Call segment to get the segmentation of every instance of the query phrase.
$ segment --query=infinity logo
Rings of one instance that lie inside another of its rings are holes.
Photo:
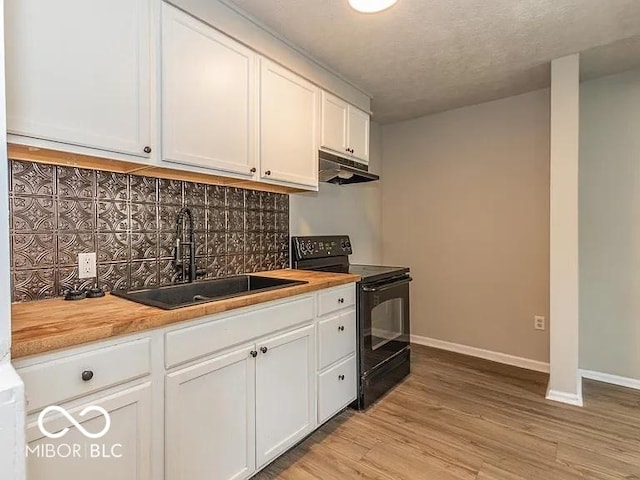
[[[79,414],[80,418],[91,412],[99,412],[105,419],[105,425],[103,429],[97,433],[92,433],[88,431],[74,418],[70,415],[68,411],[61,407],[57,406],[48,406],[38,415],[38,425],[41,432],[49,438],[55,439],[60,438],[67,434],[70,430],[67,426],[58,432],[52,433],[48,431],[44,425],[44,418],[48,413],[53,412],[61,414],[70,422],[85,436],[91,439],[97,439],[102,437],[109,431],[111,424],[110,414],[103,408],[99,406],[89,406],[84,408]]]

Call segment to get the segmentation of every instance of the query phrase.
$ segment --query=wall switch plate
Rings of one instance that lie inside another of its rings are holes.
[[[90,253],[78,253],[79,279],[92,278],[96,277],[96,255],[95,251]]]
[[[545,330],[545,317],[543,316],[534,316],[534,328],[537,330]]]

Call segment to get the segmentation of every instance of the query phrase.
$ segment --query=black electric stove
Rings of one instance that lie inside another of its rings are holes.
[[[359,409],[365,409],[410,373],[409,283],[411,279],[408,267],[349,264],[349,258],[352,248],[349,236],[343,236],[326,236],[292,237],[292,267],[298,269],[357,274],[362,278],[357,284],[357,302],[356,306],[358,346],[358,365],[359,385],[358,398],[352,406]]]

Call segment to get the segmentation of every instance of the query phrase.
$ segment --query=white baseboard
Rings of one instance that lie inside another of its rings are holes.
[[[411,335],[410,339],[412,343],[454,352],[475,357],[522,368],[547,373],[549,372],[549,363],[534,360],[502,353],[454,343],[432,338],[415,335]]]
[[[583,405],[583,401],[581,392],[581,388],[579,389],[580,393],[578,394],[574,394],[560,391],[550,390],[547,392],[546,399],[554,401],[572,405],[582,407]]]
[[[580,371],[581,377],[602,382],[616,385],[633,389],[640,390],[640,379],[636,379],[614,375],[590,370],[585,370],[581,369]]]

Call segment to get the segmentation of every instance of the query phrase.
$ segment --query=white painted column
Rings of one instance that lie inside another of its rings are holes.
[[[579,53],[553,60],[551,67],[550,193],[550,378],[547,394],[547,399],[582,406],[582,386],[579,374],[579,299],[578,228],[578,179],[579,157]]]
[[[9,239],[8,164],[6,146],[6,112],[4,56],[4,1],[0,0],[0,286],[0,356],[0,478],[8,480],[23,480],[25,476],[25,418],[24,385],[10,363],[11,326],[10,283],[9,265],[10,261]]]

